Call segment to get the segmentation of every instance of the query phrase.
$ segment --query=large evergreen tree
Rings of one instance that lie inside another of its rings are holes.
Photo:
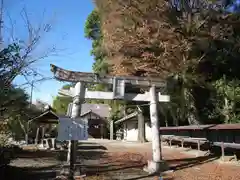
[[[88,17],[85,24],[85,37],[91,40],[92,40],[92,47],[91,54],[94,58],[95,61],[93,65],[93,71],[96,73],[106,74],[109,73],[109,66],[106,60],[106,55],[103,48],[102,47],[102,38],[101,21],[98,10],[96,9],[94,9]]]

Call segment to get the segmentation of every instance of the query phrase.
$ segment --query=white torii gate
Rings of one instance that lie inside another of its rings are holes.
[[[153,158],[151,162],[149,160],[148,167],[144,169],[150,173],[158,172],[162,167],[163,163],[161,153],[161,146],[159,128],[159,119],[158,112],[157,108],[158,102],[170,102],[170,97],[166,95],[162,95],[156,92],[156,88],[160,87],[164,87],[166,85],[163,81],[156,78],[136,77],[132,76],[124,77],[102,76],[92,73],[88,73],[69,71],[58,67],[54,65],[51,65],[51,69],[54,74],[55,78],[59,80],[73,82],[77,82],[76,87],[69,90],[60,90],[59,93],[61,95],[73,97],[72,117],[75,118],[80,116],[81,108],[81,103],[86,99],[98,99],[115,100],[142,101],[146,101],[150,102],[150,114],[152,134],[152,146]],[[85,88],[85,83],[113,84],[113,92],[89,91]],[[125,84],[142,87],[150,87],[149,91],[144,94],[139,94],[125,93]],[[71,156],[72,168],[70,162],[70,169],[74,170],[75,149],[76,144],[72,141],[71,152],[72,150]]]

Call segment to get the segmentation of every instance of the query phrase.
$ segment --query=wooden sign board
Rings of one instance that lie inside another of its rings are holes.
[[[61,141],[70,140],[87,140],[88,138],[88,124],[86,119],[80,118],[76,119],[68,118],[59,118],[59,120],[58,135],[57,140]]]

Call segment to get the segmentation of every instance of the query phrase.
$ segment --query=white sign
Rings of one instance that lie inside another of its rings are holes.
[[[58,138],[56,138],[60,141],[69,140],[87,140],[88,138],[88,126],[87,119],[80,118],[76,119],[68,118],[59,118],[58,136]]]

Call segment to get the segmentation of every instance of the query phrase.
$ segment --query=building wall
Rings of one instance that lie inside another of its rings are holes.
[[[124,129],[124,140],[129,141],[137,141],[138,137],[137,121],[126,121]]]
[[[152,136],[151,123],[150,122],[146,122],[145,125],[145,136],[147,141],[151,142],[152,140]]]
[[[127,121],[122,125],[124,125],[123,134],[123,139],[127,141],[137,141],[138,139],[138,127],[136,119],[135,121]],[[147,141],[151,141],[152,137],[151,136],[151,130],[150,123],[146,122],[145,125],[145,137]]]

